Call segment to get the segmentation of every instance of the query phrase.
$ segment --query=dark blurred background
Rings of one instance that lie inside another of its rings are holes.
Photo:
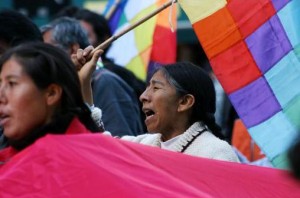
[[[28,16],[39,26],[45,24],[58,12],[63,8],[70,5],[74,5],[87,8],[99,13],[103,11],[106,4],[108,0],[0,0],[0,9],[13,9],[18,11]],[[178,44],[177,51],[178,51],[177,60],[186,60],[194,62],[195,64],[208,66],[207,59],[186,16],[182,10],[178,9],[178,19],[177,40]]]

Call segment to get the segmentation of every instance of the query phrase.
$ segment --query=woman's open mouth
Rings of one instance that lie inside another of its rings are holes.
[[[156,113],[154,111],[150,110],[145,110],[144,112],[147,118],[148,117],[152,116]]]
[[[0,117],[0,126],[6,125],[4,124],[7,123],[7,122],[9,118],[9,116],[7,115],[1,114]]]
[[[149,109],[143,109],[143,113],[144,112],[146,116],[145,123],[146,125],[150,124],[148,123],[152,121],[151,120],[155,114],[155,112],[153,110]]]

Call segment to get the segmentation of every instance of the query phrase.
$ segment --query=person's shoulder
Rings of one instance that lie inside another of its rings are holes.
[[[214,135],[209,131],[207,131],[202,134],[201,135],[199,139],[202,142],[206,144],[206,146],[211,147],[215,148],[213,149],[222,148],[230,148],[231,150],[231,147],[228,142],[227,142],[224,140],[222,140]]]
[[[108,85],[111,87],[123,87],[123,89],[130,89],[129,85],[123,80],[118,76],[112,72],[104,68],[99,68],[101,69],[98,69],[94,72],[92,80],[93,80],[93,83],[99,84],[101,81],[101,84],[106,86]]]
[[[157,134],[152,134],[146,133],[148,134],[145,134],[137,136],[124,136],[120,138],[123,140],[139,143],[149,145],[153,145],[153,146],[157,145],[161,137],[161,134],[155,133]]]
[[[225,161],[239,162],[238,158],[234,151],[232,147],[229,143],[225,141],[220,139],[211,133],[212,132],[206,131],[208,132],[204,132],[198,139],[199,145],[201,145],[202,149],[206,150],[206,152],[210,155],[212,159],[224,160]]]
[[[112,72],[105,68],[99,68],[98,70],[97,68],[93,74],[93,78],[94,80],[103,79],[117,80],[120,78]]]
[[[142,80],[137,77],[133,72],[126,68],[122,66],[116,64],[110,61],[104,61],[104,67],[117,75],[127,83],[135,90],[139,93],[139,95],[143,92],[146,87],[146,83]]]

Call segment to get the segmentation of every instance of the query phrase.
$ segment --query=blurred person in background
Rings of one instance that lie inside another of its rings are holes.
[[[92,77],[92,88],[94,105],[102,109],[103,113],[102,119],[106,130],[110,131],[114,136],[133,135],[138,135],[143,133],[142,123],[140,119],[140,111],[137,99],[135,94],[131,87],[118,76],[102,67],[97,67]],[[85,31],[76,19],[68,17],[57,18],[48,24],[41,27],[41,29],[45,42],[61,48],[69,54],[70,56],[75,53],[80,49],[84,49],[88,47],[89,41]]]
[[[112,34],[108,22],[105,17],[99,14],[89,10],[80,8],[73,6],[69,6],[59,12],[55,17],[56,18],[64,16],[75,18],[79,20],[82,26],[87,32],[89,41],[92,46],[96,48],[99,45],[112,36]],[[116,74],[124,80],[134,91],[136,95],[137,101],[141,94],[142,94],[146,87],[146,83],[136,77],[131,71],[127,69],[122,66],[116,64],[110,59],[106,56],[107,50],[108,52],[110,45],[104,51],[103,55],[101,57],[103,64],[99,64],[100,67],[104,66],[103,67]],[[144,123],[145,116],[141,112],[141,119],[143,131],[146,131],[146,127]],[[140,102],[139,102],[140,110],[142,105]],[[120,53],[122,53],[122,49],[120,49]]]

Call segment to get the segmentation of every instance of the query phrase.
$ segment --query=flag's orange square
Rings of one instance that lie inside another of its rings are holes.
[[[229,12],[226,7],[224,7],[208,17],[197,22],[193,24],[193,27],[197,36],[203,47],[209,59],[213,57],[235,44],[240,41],[242,37],[238,29],[238,28]]]

